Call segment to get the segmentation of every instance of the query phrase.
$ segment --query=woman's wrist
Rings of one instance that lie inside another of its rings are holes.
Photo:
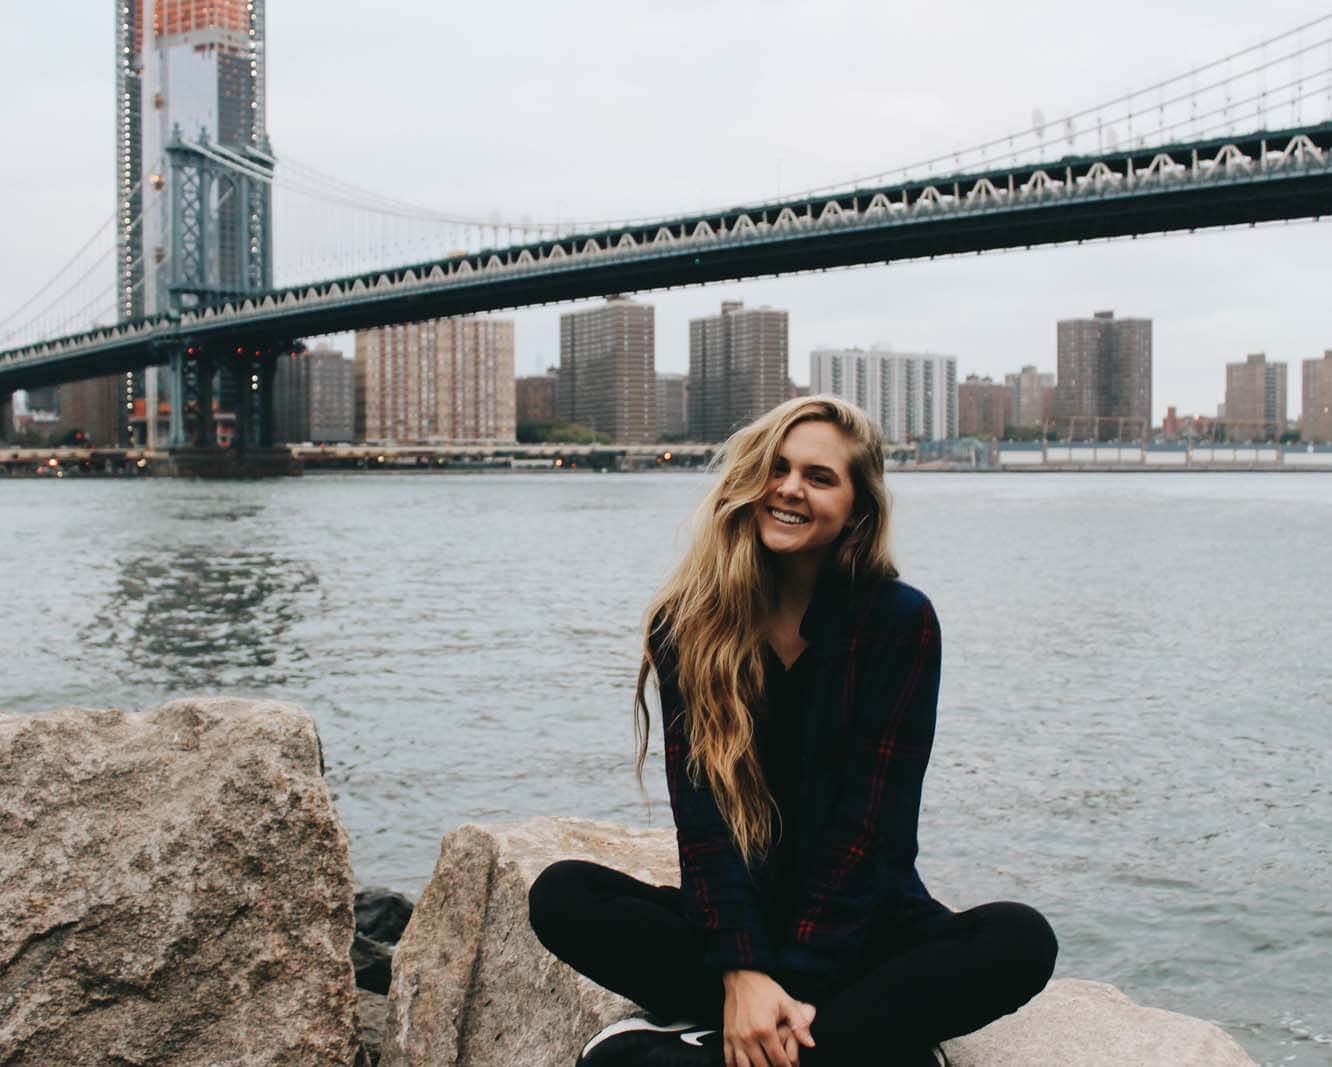
[[[752,970],[741,969],[724,971],[722,976],[724,988],[729,990],[749,976],[758,975],[763,975],[764,972]]]

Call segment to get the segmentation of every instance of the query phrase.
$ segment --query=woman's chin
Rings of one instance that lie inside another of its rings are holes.
[[[760,541],[771,553],[782,555],[789,555],[796,554],[825,546],[811,544],[810,539],[804,535],[803,531],[799,534],[792,534],[781,531],[760,530]]]

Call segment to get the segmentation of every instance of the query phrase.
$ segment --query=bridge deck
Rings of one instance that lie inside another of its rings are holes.
[[[1016,166],[1012,169],[928,177],[884,187],[849,190],[819,198],[747,206],[475,253],[279,290],[167,317],[138,321],[0,352],[0,391],[50,384],[165,362],[167,351],[187,344],[211,351],[281,346],[301,337],[424,319],[749,277],[1019,247],[1332,215],[1332,128],[1330,124]]]

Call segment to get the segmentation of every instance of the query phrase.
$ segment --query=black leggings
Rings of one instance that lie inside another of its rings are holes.
[[[876,924],[867,931],[862,966],[820,988],[804,987],[794,976],[772,975],[790,995],[814,1004],[818,1011],[812,1029],[817,1048],[800,1050],[801,1067],[869,1062],[915,1062],[935,1043],[973,1031],[1022,1006],[1045,986],[1053,970],[1058,945],[1050,926],[1038,911],[1018,903],[992,903],[958,913],[935,911],[908,921]],[[585,861],[565,860],[551,865],[534,881],[529,894],[529,918],[536,936],[552,953],[579,972],[655,1014],[670,1019],[688,1018],[720,1029],[724,997],[720,974],[703,966],[703,937],[684,917],[684,896],[678,888],[649,885],[612,869]]]

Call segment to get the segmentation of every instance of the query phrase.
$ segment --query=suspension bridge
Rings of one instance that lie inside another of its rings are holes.
[[[1030,128],[915,165],[770,200],[643,219],[553,223],[456,217],[356,188],[308,165],[201,141],[169,145],[180,187],[177,209],[198,222],[168,249],[165,268],[180,299],[162,314],[122,320],[117,302],[113,219],[88,241],[60,272],[0,326],[0,394],[167,363],[180,381],[189,367],[204,393],[214,368],[225,364],[266,394],[276,357],[303,337],[426,319],[720,281],[1037,246],[1306,219],[1332,214],[1332,14],[1104,104],[1047,121],[1037,114]],[[207,202],[198,191],[208,172],[271,187],[280,284],[265,288],[251,282],[224,291],[210,281]],[[315,212],[320,225],[290,236],[284,229]],[[258,438],[266,444],[269,422],[260,396]],[[335,236],[331,248],[320,247],[314,234]],[[209,441],[206,416],[193,436]],[[185,428],[177,422],[172,439],[182,444]]]

